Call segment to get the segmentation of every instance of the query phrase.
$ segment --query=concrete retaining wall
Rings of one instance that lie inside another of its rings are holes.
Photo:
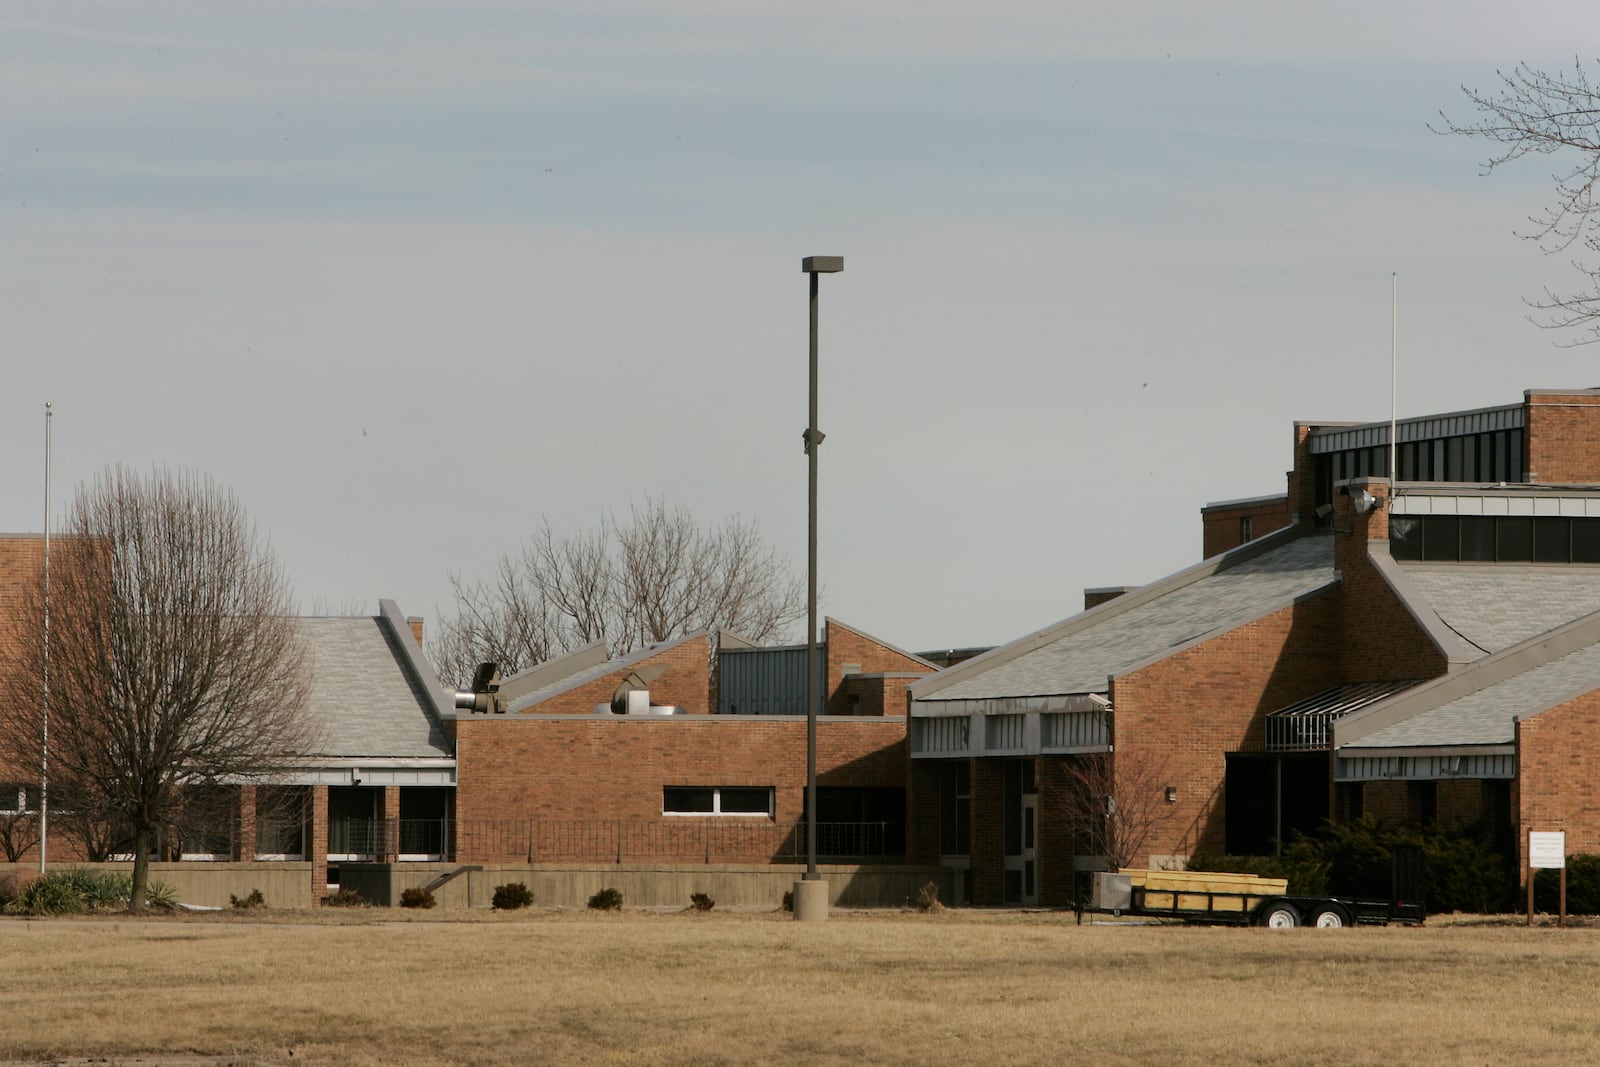
[[[247,897],[253,889],[261,892],[267,906],[277,908],[307,908],[313,905],[311,886],[311,863],[294,861],[245,863],[184,861],[150,863],[150,878],[174,885],[180,903],[228,908],[231,896]],[[36,864],[0,864],[0,883],[13,876],[25,881],[37,876],[38,868]],[[132,873],[132,862],[118,863],[52,865],[52,870],[74,867]]]
[[[520,881],[530,888],[535,906],[582,906],[602,888],[618,888],[628,906],[688,907],[692,893],[705,892],[721,907],[776,907],[805,869],[801,865],[630,864],[612,865],[504,864],[468,870],[434,891],[437,906],[448,908],[489,908],[495,886]],[[831,905],[839,907],[899,907],[914,899],[919,889],[930,881],[938,885],[941,901],[954,902],[954,873],[941,867],[819,865],[819,871],[828,883]],[[426,885],[442,875],[462,868],[454,863],[342,864],[340,888],[355,890],[371,903],[396,906],[404,889]]]

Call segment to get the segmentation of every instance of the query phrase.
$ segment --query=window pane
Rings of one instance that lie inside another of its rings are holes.
[[[1505,517],[1497,520],[1497,559],[1503,562],[1522,562],[1531,561],[1533,557],[1533,519],[1529,517]]]
[[[1462,481],[1462,464],[1463,442],[1462,438],[1457,437],[1448,439],[1445,443],[1446,448],[1445,471],[1443,480],[1453,482]]]
[[[1455,561],[1459,559],[1459,519],[1455,516],[1432,515],[1423,519],[1423,559],[1435,561]]]
[[[1495,561],[1495,519],[1487,517],[1460,517],[1460,558],[1465,561]]]
[[[1418,518],[1395,516],[1390,519],[1390,550],[1392,558],[1398,560],[1413,561],[1422,560],[1421,522]]]
[[[748,814],[770,814],[772,790],[770,787],[723,787],[720,791],[720,811],[725,814],[729,813]]]
[[[714,790],[709,787],[675,787],[669,786],[663,788],[663,811],[670,813],[703,813],[708,814],[714,811]]]
[[[1494,448],[1494,463],[1491,478],[1496,481],[1503,482],[1514,480],[1509,472],[1507,432],[1500,431],[1493,434]]]
[[[1479,459],[1477,476],[1479,480],[1488,481],[1496,480],[1493,473],[1494,445],[1493,436],[1489,434],[1481,434],[1476,438]]]
[[[1510,431],[1508,438],[1509,455],[1508,462],[1508,474],[1507,481],[1514,482],[1521,482],[1525,480],[1525,474],[1523,460],[1523,430]]]
[[[1600,562],[1600,519],[1586,518],[1572,520],[1572,562],[1591,563]]]
[[[1461,439],[1462,449],[1462,466],[1461,481],[1478,481],[1477,464],[1477,438],[1470,436]]]
[[[1569,562],[1571,554],[1570,541],[1570,520],[1563,517],[1536,517],[1534,521],[1534,546],[1533,557],[1535,562],[1562,563]]]

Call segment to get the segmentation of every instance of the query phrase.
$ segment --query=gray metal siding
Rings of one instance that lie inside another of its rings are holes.
[[[719,676],[718,713],[745,715],[803,715],[807,651],[804,646],[786,646],[781,648],[726,649],[719,654]],[[826,661],[825,646],[818,644],[818,682],[825,681]],[[824,685],[818,685],[819,700],[825,700]]]

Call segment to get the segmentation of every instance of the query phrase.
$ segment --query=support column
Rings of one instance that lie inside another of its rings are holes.
[[[329,787],[325,785],[315,785],[311,787],[309,824],[306,845],[308,858],[312,865],[312,900],[314,905],[319,905],[323,897],[327,895],[327,869],[329,814]]]
[[[397,862],[400,849],[400,786],[388,786],[383,789],[380,814],[384,832],[382,849],[379,858],[381,862],[392,863]]]

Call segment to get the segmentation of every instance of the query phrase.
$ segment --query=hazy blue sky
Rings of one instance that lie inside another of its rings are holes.
[[[0,392],[0,530],[39,530],[43,520],[43,403],[55,403],[55,501],[108,463],[196,467],[233,486],[284,559],[306,606],[392,599],[431,620],[450,610],[446,573],[484,574],[543,517],[569,531],[652,494],[716,520],[749,517],[803,570],[805,549],[806,294],[802,255],[843,254],[846,273],[823,278],[821,562],[826,612],[911,649],[1000,642],[1076,612],[1084,586],[1142,584],[1198,559],[1203,503],[1282,490],[1293,419],[1386,419],[1389,409],[1390,271],[1399,271],[1401,415],[1516,402],[1524,388],[1600,385],[1596,348],[1563,349],[1525,320],[1521,298],[1569,275],[1512,233],[1547,197],[1546,161],[1480,177],[1484,146],[1428,132],[1439,108],[1465,118],[1459,84],[1492,85],[1497,65],[1568,63],[1600,38],[1600,5],[1567,3],[805,3],[88,3],[0,1],[0,331],[8,382]]]

